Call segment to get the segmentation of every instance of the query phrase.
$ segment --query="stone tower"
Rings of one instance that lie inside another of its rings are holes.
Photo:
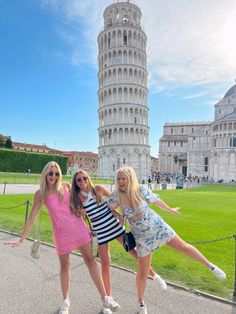
[[[133,166],[140,181],[150,175],[151,162],[150,155],[147,95],[148,97],[146,59],[147,61],[146,48],[147,37],[141,27],[141,22],[142,12],[136,5],[127,1],[114,3],[106,8],[103,13],[104,21],[104,27],[98,37],[98,63],[99,67],[98,76],[99,86],[98,93],[99,107],[98,111],[99,119],[99,145],[98,149],[99,161],[99,176],[110,178],[114,176],[116,170],[125,165]]]

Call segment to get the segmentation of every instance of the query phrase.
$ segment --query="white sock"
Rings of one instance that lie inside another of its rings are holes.
[[[216,266],[212,264],[211,264],[207,267],[211,270],[214,270]]]

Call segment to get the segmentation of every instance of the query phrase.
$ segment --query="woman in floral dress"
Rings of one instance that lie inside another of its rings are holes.
[[[115,185],[116,187],[114,192],[110,195],[109,200],[111,210],[115,211],[117,207],[120,207],[122,213],[129,224],[131,230],[135,238],[137,251],[138,267],[136,278],[136,283],[138,298],[138,307],[137,314],[147,314],[146,306],[144,303],[144,296],[147,280],[147,276],[151,263],[152,252],[162,246],[167,245],[178,251],[183,253],[206,266],[219,279],[223,281],[226,277],[225,273],[219,268],[211,263],[193,246],[183,241],[167,223],[155,212],[149,207],[149,204],[154,204],[166,211],[175,214],[179,214],[179,207],[173,208],[169,207],[164,201],[160,199],[158,195],[154,194],[147,188],[145,186],[139,185],[136,175],[132,167],[122,167],[117,172]]]

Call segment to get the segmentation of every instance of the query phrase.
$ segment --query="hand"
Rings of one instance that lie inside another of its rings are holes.
[[[166,204],[163,200],[159,198],[155,203],[157,206],[167,212],[175,214],[179,214],[180,207],[171,208],[170,206]]]
[[[83,208],[79,208],[76,214],[78,217],[84,217],[86,213],[86,210]]]
[[[114,203],[110,203],[109,206],[109,207],[111,211],[115,211],[116,209],[117,207],[118,209],[118,204]]]
[[[120,215],[117,217],[121,225],[124,225],[125,221],[122,215]]]
[[[180,214],[179,209],[180,211],[180,207],[176,207],[178,208],[170,208],[169,212],[175,214]]]
[[[17,240],[4,242],[5,245],[11,245],[12,247],[19,246],[22,244],[21,238]]]

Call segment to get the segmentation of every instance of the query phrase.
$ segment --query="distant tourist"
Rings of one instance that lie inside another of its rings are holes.
[[[151,189],[152,189],[152,184],[151,186],[152,180],[150,176],[149,175],[148,182],[148,188]]]
[[[183,189],[184,183],[184,175],[179,173],[177,174],[176,175],[176,189]]]
[[[128,222],[131,230],[136,240],[138,267],[136,278],[136,283],[138,299],[139,304],[137,313],[147,314],[147,310],[144,301],[144,294],[147,281],[147,276],[150,266],[153,251],[164,245],[168,245],[174,249],[183,253],[206,266],[218,279],[223,280],[226,278],[224,271],[211,263],[193,246],[183,241],[167,223],[155,212],[149,207],[149,204],[154,204],[166,211],[175,214],[179,212],[179,207],[171,208],[168,205],[149,189],[142,185],[139,185],[136,175],[132,167],[123,167],[118,170],[116,177],[115,189],[109,198],[109,201],[111,210],[115,211],[117,207],[120,207],[122,214]]]

